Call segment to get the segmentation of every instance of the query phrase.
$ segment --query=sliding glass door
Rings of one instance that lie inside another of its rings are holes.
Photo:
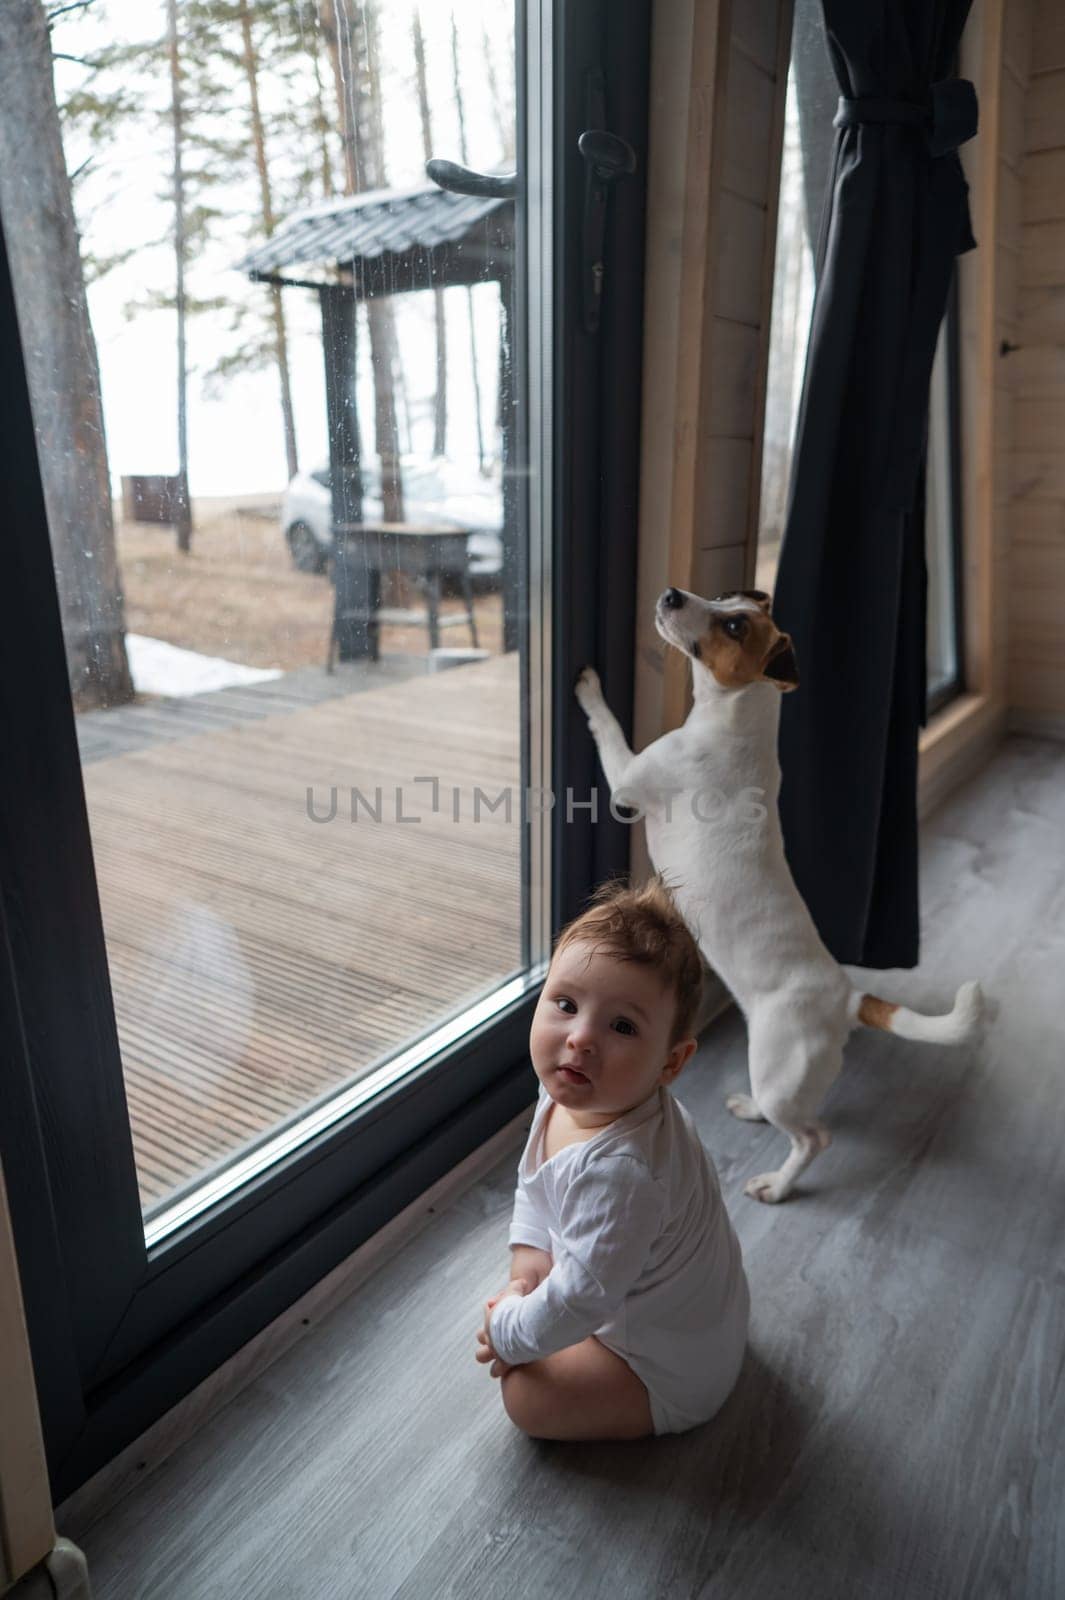
[[[445,13],[409,0],[232,0],[232,5],[71,8],[45,30],[38,0],[18,0],[6,25],[0,134],[5,333],[18,354],[4,377],[7,522],[14,531],[2,621],[5,768],[0,776],[6,1058],[2,1138],[55,1492],[61,1498],[339,1260],[534,1098],[524,1039],[553,934],[604,870],[627,866],[627,830],[593,820],[594,763],[573,713],[571,682],[585,660],[599,660],[624,712],[632,672],[616,640],[632,637],[639,374],[647,4],[602,7],[460,0]],[[613,139],[617,163],[579,151],[589,128]]]
[[[23,219],[14,216],[9,249],[23,325],[59,318],[61,360],[44,362],[29,341],[27,361],[138,1184],[149,1243],[157,1242],[440,1048],[441,1034],[535,964],[520,815],[531,780],[522,676],[528,653],[529,498],[504,489],[531,481],[515,435],[513,384],[516,120],[514,18],[508,7],[338,4],[91,11],[52,33],[79,38],[78,59],[56,61],[59,121],[83,268],[85,306],[63,307],[58,284],[35,271]],[[439,144],[504,175],[495,194],[465,197],[433,185],[424,166]],[[105,425],[79,441],[74,413],[87,393]],[[147,98],[131,92],[156,58],[166,67]],[[232,157],[220,174],[207,163],[222,140]],[[102,95],[114,121],[106,141],[98,127]],[[293,98],[315,115],[291,116]]]

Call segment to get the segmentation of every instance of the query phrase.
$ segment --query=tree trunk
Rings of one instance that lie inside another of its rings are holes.
[[[173,139],[173,181],[176,313],[177,317],[177,395],[179,504],[175,507],[178,549],[186,554],[190,551],[192,525],[188,481],[186,319],[185,294],[185,212],[183,158],[183,113],[181,91],[181,74],[177,26],[177,0],[167,0],[168,41]]]
[[[257,68],[248,0],[239,0],[239,15],[242,34],[243,58],[249,93],[253,144],[259,181],[263,229],[267,238],[273,233],[275,225],[268,167],[266,158],[264,129],[259,106]],[[286,329],[281,288],[275,284],[270,287],[276,358],[279,373],[286,456],[289,480],[299,471],[288,358]]]
[[[477,356],[474,305],[471,286],[467,286],[466,294],[467,300],[471,369],[475,408],[475,418],[479,465],[480,472],[484,473],[485,461],[481,397],[477,364]],[[461,85],[457,26],[452,12],[451,24],[454,89],[459,123],[461,161],[465,166],[469,162]]]
[[[315,27],[311,32],[311,53],[315,83],[315,125],[319,138],[323,198],[332,198],[334,193],[333,167],[329,146],[330,123],[326,113],[319,52],[319,30]]]
[[[434,436],[433,455],[446,455],[447,414],[447,335],[444,290],[436,287],[433,292],[434,298],[436,356],[436,378],[434,402]],[[427,162],[432,155],[431,118],[427,82],[424,41],[419,14],[416,10],[413,20],[413,39],[417,86],[423,141],[424,158]]]
[[[513,102],[505,106],[494,64],[491,44],[486,26],[482,28],[482,47],[490,100],[499,136],[502,162],[506,166],[515,160],[515,123]]]
[[[46,18],[38,0],[4,0],[0,7],[0,200],[22,334],[55,571],[72,698],[78,712],[131,701],[134,691],[126,653],[124,609],[116,554],[97,356],[90,320],[56,102]]]
[[[319,0],[321,24],[330,54],[341,121],[347,194],[386,186],[379,82],[376,67],[376,28],[372,0],[346,0],[344,28],[339,28],[334,0]],[[380,460],[384,521],[403,522],[404,516],[395,401],[395,327],[392,307],[385,300],[369,297],[366,303],[375,396],[376,447]]]

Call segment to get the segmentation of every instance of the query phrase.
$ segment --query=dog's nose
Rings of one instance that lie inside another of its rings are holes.
[[[682,593],[675,588],[671,587],[665,591],[661,597],[660,603],[664,608],[671,609],[678,609],[682,607],[684,603],[684,597]]]

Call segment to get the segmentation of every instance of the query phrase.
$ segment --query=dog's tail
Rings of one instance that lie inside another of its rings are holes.
[[[926,1015],[883,1000],[874,995],[854,989],[848,1006],[853,1021],[910,1039],[952,1044],[963,1042],[976,1032],[984,1013],[984,1000],[979,983],[971,981],[961,985],[957,992],[953,1009],[948,1013],[940,1015]]]

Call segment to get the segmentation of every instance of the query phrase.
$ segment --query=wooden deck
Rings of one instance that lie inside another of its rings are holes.
[[[125,727],[79,726],[88,808],[141,1193],[145,1210],[433,1026],[520,967],[520,727],[517,655],[512,654],[430,675],[424,672],[313,703],[291,696],[264,716],[261,698],[240,690],[254,711],[222,718],[212,731],[184,731],[219,712],[192,702],[179,711],[129,708]],[[485,811],[473,821],[474,788],[493,796],[510,784],[514,800],[512,822]],[[352,787],[372,801],[382,789],[382,821],[350,820]],[[312,787],[317,814],[327,816],[334,784],[338,790],[336,818],[318,824],[307,817],[307,790]],[[420,774],[440,778],[440,809],[433,815],[429,785],[412,782]],[[403,814],[420,822],[396,822],[395,786],[403,787]],[[460,821],[452,820],[452,789],[458,787]]]

